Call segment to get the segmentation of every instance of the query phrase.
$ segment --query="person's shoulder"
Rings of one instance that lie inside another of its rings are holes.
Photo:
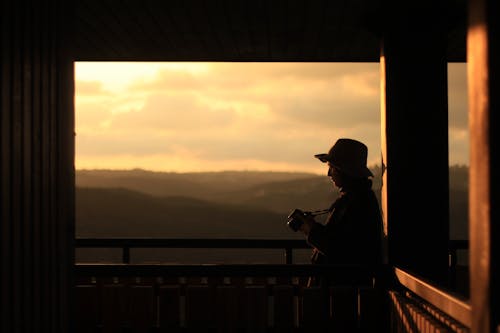
[[[350,200],[350,194],[347,192],[341,192],[340,194],[334,202],[333,201],[332,207],[335,206],[344,204]]]
[[[364,189],[357,191],[347,192],[344,199],[345,200],[345,204],[349,205],[362,206],[366,205],[374,200],[377,201],[376,196],[373,190],[371,189]]]

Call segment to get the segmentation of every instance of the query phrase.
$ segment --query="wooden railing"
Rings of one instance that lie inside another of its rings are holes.
[[[123,264],[75,264],[76,283],[75,296],[76,303],[75,332],[171,332],[302,332],[332,330],[340,332],[368,331],[401,332],[468,332],[470,324],[470,308],[465,298],[435,286],[401,269],[389,267],[376,271],[366,268],[293,264],[293,250],[309,248],[303,240],[133,239],[76,239],[76,247],[110,247],[122,249]],[[130,265],[130,248],[261,248],[284,249],[287,265]],[[307,286],[306,279],[312,275],[331,277],[329,286]],[[465,241],[451,241],[450,246],[450,264],[456,263],[456,250],[468,248]]]
[[[467,299],[460,295],[441,287],[435,285],[417,276],[398,268],[394,268],[394,273],[398,284],[389,290],[391,319],[391,332],[420,332],[424,333],[437,332],[456,332],[461,333],[470,332],[471,318],[471,308]]]
[[[172,239],[150,238],[133,238],[129,239],[123,238],[77,238],[75,241],[75,248],[120,248],[122,251],[122,263],[131,263],[130,250],[134,248],[213,248],[221,249],[223,248],[254,249],[283,249],[286,263],[293,264],[293,249],[306,249],[311,247],[303,240],[295,240],[285,239],[281,240],[269,239]]]
[[[155,331],[182,332],[320,332],[333,329],[339,332],[370,331],[384,331],[388,321],[388,312],[384,311],[382,294],[376,286],[377,273],[369,268],[309,265],[139,265],[118,264],[108,265],[78,264],[74,267],[77,278],[75,294],[76,303],[75,332],[151,332]],[[329,279],[330,284],[321,286],[306,286],[306,280],[311,275]]]
[[[264,239],[173,239],[151,238],[77,238],[75,241],[75,248],[120,248],[122,251],[122,263],[131,263],[130,250],[134,248],[226,248],[271,249],[283,249],[286,263],[293,264],[293,249],[306,249],[311,247],[303,240],[286,240]],[[449,240],[449,261],[450,269],[453,269],[457,263],[457,254],[458,250],[464,250],[468,249],[468,240]]]

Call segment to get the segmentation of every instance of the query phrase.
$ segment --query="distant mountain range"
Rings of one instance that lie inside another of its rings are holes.
[[[120,171],[77,171],[76,186],[77,235],[83,237],[182,237],[293,238],[297,236],[286,228],[286,216],[294,208],[299,207],[306,210],[314,210],[326,208],[336,196],[327,177],[309,174],[264,172],[232,172],[183,174],[150,172],[142,170]]]
[[[286,216],[293,209],[315,210],[327,208],[338,194],[326,176],[305,173],[233,171],[200,173],[176,173],[154,172],[138,169],[133,170],[79,170],[76,174],[76,233],[78,237],[155,237],[294,238],[298,236],[286,228]],[[450,169],[450,234],[452,239],[467,238],[467,202],[468,190],[467,167],[453,165]],[[380,193],[380,168],[374,166],[374,190],[378,198]]]
[[[222,237],[256,237],[285,238],[290,236],[286,229],[282,229],[286,216],[292,209],[317,210],[327,208],[338,195],[327,176],[304,173],[235,171],[199,173],[176,173],[154,172],[139,169],[118,171],[114,170],[79,170],[76,174],[76,212],[77,236],[90,237],[152,237],[161,235],[161,237],[201,237],[218,235]],[[458,224],[458,228],[452,228],[452,233],[456,233],[455,238],[464,238],[459,229],[463,229],[461,220],[466,217],[467,199],[467,168],[460,166],[450,167],[450,213],[453,226]],[[380,193],[380,169],[375,167],[373,171],[375,175],[373,188],[378,197]],[[257,226],[249,229],[247,224]]]

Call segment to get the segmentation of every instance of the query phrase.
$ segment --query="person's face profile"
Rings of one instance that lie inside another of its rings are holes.
[[[332,181],[337,187],[341,187],[342,186],[341,181],[341,176],[340,172],[337,167],[333,166],[329,161],[328,163],[328,167],[329,167],[328,171],[328,175]]]

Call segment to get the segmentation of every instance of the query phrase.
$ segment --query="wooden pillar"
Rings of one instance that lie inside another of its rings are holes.
[[[442,14],[444,9],[432,1],[414,2],[410,5],[405,2],[389,1],[385,10],[383,41],[381,56],[381,90],[382,154],[385,171],[383,178],[382,206],[388,241],[388,257],[389,263],[440,283],[445,283],[447,274],[448,258],[447,248],[449,235],[448,152],[447,83],[447,72],[445,30],[446,22]]]
[[[469,20],[467,38],[467,60],[469,91],[469,113],[470,143],[469,198],[470,275],[472,322],[471,331],[480,333],[500,332],[500,248],[499,189],[492,184],[499,184],[500,166],[499,161],[500,125],[499,121],[500,103],[500,29],[500,6],[497,0],[469,0]]]
[[[73,251],[72,241],[74,236],[73,204],[74,186],[73,65],[67,45],[71,26],[65,23],[71,22],[70,0],[7,0],[0,2],[0,36],[0,186],[0,331],[12,333],[21,332],[68,332]]]

